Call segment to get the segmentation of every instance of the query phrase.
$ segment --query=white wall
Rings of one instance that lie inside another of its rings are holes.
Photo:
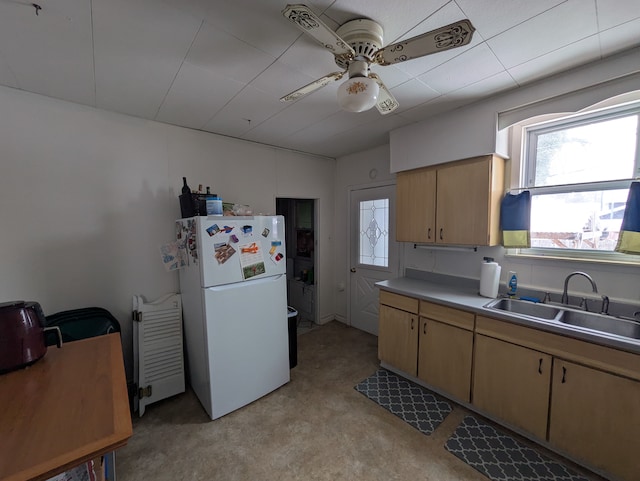
[[[348,322],[348,291],[347,286],[349,282],[349,252],[348,235],[350,207],[349,202],[349,190],[386,184],[395,183],[395,175],[389,172],[389,144],[375,148],[339,158],[337,162],[336,177],[336,209],[334,226],[335,232],[335,283],[331,286],[335,294],[335,306],[336,318],[343,322]],[[376,169],[375,178],[370,178],[372,169]],[[344,285],[344,290],[338,287]]]
[[[0,240],[0,302],[22,299],[39,301],[46,314],[88,306],[99,306],[110,310],[121,322],[128,375],[131,379],[131,297],[140,293],[150,300],[179,289],[177,274],[164,272],[157,246],[174,238],[174,221],[180,214],[178,199],[184,175],[192,188],[199,184],[208,185],[226,201],[250,204],[256,213],[275,213],[275,197],[314,197],[319,199],[320,236],[318,242],[320,264],[317,281],[321,316],[328,317],[334,313],[333,278],[333,228],[335,160],[290,152],[256,144],[103,111],[0,86],[0,222],[2,229]]]

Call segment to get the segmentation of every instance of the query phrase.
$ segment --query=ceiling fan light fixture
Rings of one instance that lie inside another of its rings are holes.
[[[338,103],[342,109],[351,112],[362,112],[370,109],[376,105],[379,93],[379,87],[376,81],[367,77],[352,77],[340,85],[337,92]]]

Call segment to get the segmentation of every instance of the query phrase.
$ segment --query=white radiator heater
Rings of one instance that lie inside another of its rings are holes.
[[[169,294],[155,301],[146,303],[142,296],[133,296],[133,335],[134,357],[134,380],[137,388],[134,406],[141,417],[144,413],[147,405],[185,391],[185,385],[181,296],[177,294]]]

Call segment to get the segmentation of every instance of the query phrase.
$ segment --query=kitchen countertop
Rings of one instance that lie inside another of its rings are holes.
[[[479,284],[476,280],[436,274],[422,273],[416,272],[418,277],[403,277],[379,282],[374,285],[384,290],[472,312],[489,317],[590,342],[640,354],[640,340],[633,339],[552,321],[534,319],[494,309],[483,307],[494,299],[479,296]]]
[[[120,334],[114,333],[62,344],[61,348],[49,347],[44,357],[28,367],[7,373],[0,376],[0,461],[0,480],[7,481],[45,480],[57,474],[123,446],[132,434],[132,428],[122,354]]]

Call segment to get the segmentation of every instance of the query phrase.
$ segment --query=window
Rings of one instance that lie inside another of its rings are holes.
[[[640,154],[638,130],[640,126],[640,103],[636,103],[587,114],[578,115],[525,127],[524,132],[524,155],[521,173],[523,187],[531,190],[532,197],[531,218],[531,249],[519,252],[546,255],[559,255],[569,257],[596,258],[613,252],[617,242],[631,179],[640,176]]]
[[[359,263],[367,265],[388,267],[389,257],[389,199],[379,199],[375,200],[360,201],[359,205]]]

